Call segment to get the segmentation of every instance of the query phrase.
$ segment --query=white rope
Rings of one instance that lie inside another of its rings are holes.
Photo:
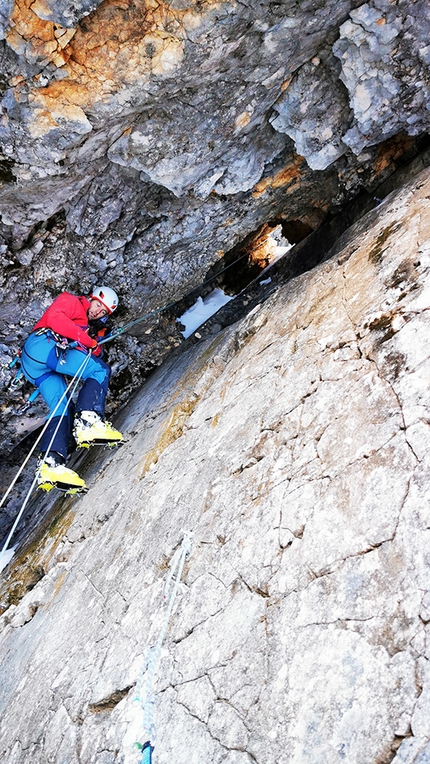
[[[42,430],[30,451],[0,502],[0,508],[5,501],[43,436],[50,422],[53,418],[61,403],[70,391],[70,398],[72,397],[78,385],[83,372],[91,356],[91,350],[85,357],[83,362],[69,384],[56,405],[52,413],[48,418]],[[65,413],[65,408],[55,429],[47,449],[39,466],[34,479],[11,529],[0,553],[1,556],[6,551],[17,526],[28,503],[31,494],[37,482],[40,471],[48,455]]]
[[[163,598],[169,602],[161,629],[156,644],[148,647],[146,656],[136,683],[136,696],[135,700],[139,702],[144,712],[143,721],[143,728],[150,742],[154,742],[156,737],[156,731],[153,718],[155,702],[154,686],[154,679],[160,658],[162,645],[168,626],[186,559],[191,551],[191,534],[185,531],[181,545],[177,550],[170,563],[170,570],[164,586]],[[147,671],[143,695],[141,691],[142,678]],[[174,576],[175,578],[172,593],[170,590]]]

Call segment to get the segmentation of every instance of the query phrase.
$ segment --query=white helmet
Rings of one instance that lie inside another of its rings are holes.
[[[101,302],[108,311],[109,314],[113,313],[117,307],[119,302],[118,296],[114,290],[109,287],[101,286],[99,287],[94,287],[94,288],[90,295],[90,299],[95,299]]]

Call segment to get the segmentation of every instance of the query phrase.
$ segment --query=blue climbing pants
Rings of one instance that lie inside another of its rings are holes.
[[[27,339],[22,350],[21,365],[25,377],[38,387],[52,414],[67,388],[64,376],[75,377],[85,360],[85,352],[75,349],[60,350],[50,334],[32,333]],[[66,459],[72,430],[74,411],[96,411],[103,419],[106,398],[111,371],[109,366],[99,358],[91,355],[81,374],[83,384],[79,392],[75,407],[69,397],[64,397],[51,420],[41,440],[40,449],[43,454],[48,450],[56,452]],[[53,443],[49,445],[54,436]],[[55,429],[59,426],[55,435]]]

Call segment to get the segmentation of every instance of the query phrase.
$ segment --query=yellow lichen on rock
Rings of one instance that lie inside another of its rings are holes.
[[[60,126],[61,121],[73,122],[75,126],[80,124],[79,133],[86,133],[91,131],[92,127],[83,110],[79,107],[73,104],[61,103],[57,107],[50,110],[44,109],[36,109],[33,114],[34,118],[29,124],[29,131],[33,138],[38,138]]]
[[[254,265],[258,265],[262,268],[266,267],[269,263],[273,261],[276,256],[277,248],[277,242],[271,236],[273,229],[270,225],[265,224],[261,230],[259,235],[253,243],[250,249],[248,257],[248,261]]]
[[[46,109],[35,109],[33,112],[33,118],[29,124],[29,130],[31,137],[36,139],[41,137],[58,127],[58,123],[55,120],[50,112]]]
[[[235,124],[237,128],[243,128],[249,123],[251,116],[249,111],[246,110],[240,114],[235,120]]]
[[[52,11],[51,5],[43,0],[34,0],[31,4],[31,9],[40,19],[49,18]]]
[[[149,37],[145,38],[145,44],[153,44],[156,50],[156,52],[151,61],[151,69],[152,73],[161,75],[175,71],[181,62],[183,55],[183,43],[175,37],[161,33],[155,33],[149,41]]]
[[[194,410],[198,400],[194,395],[182,401],[173,408],[164,424],[161,434],[153,448],[146,453],[144,458],[139,466],[139,479],[144,478],[146,474],[157,462],[163,452],[182,435],[187,421]]]
[[[57,110],[60,103],[72,104],[83,108],[88,100],[88,92],[86,87],[77,83],[71,82],[69,80],[55,81],[46,87],[35,90],[29,95],[29,102],[36,106],[43,106],[47,108]]]
[[[186,34],[180,19],[181,12],[170,9],[168,5],[150,0],[145,3],[123,2],[116,0],[106,0],[91,14],[82,20],[70,45],[71,57],[68,69],[71,78],[87,84],[90,102],[97,101],[101,81],[107,78],[114,83],[117,90],[140,79],[145,80],[152,74],[165,74],[175,70],[182,60],[184,42]]]

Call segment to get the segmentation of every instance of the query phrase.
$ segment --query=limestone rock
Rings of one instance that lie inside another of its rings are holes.
[[[311,168],[318,170],[324,169],[345,153],[345,145],[342,140],[350,121],[350,110],[345,90],[339,79],[339,68],[333,55],[329,53],[322,58],[321,54],[302,66],[285,92],[274,106],[278,115],[270,121],[276,130],[288,134],[295,144],[297,152],[304,157]]]
[[[76,26],[78,21],[92,12],[100,5],[101,0],[54,0],[36,0],[31,5],[32,10],[40,19],[52,22],[62,27],[68,28]]]
[[[52,503],[50,532],[34,533],[12,563],[3,582],[1,722],[1,756],[7,764],[136,762],[135,740],[145,741],[141,709],[133,704],[135,685],[147,646],[155,643],[164,620],[163,578],[185,530],[192,532],[192,543],[162,651],[156,685],[156,762],[245,764],[254,761],[278,764],[393,762],[397,764],[425,764],[429,756],[430,687],[428,629],[429,328],[430,261],[429,170],[352,226],[322,265],[278,288],[235,325],[171,358],[153,376],[117,422],[129,440],[120,451],[92,457],[79,467],[91,489],[79,502]]]
[[[3,40],[5,36],[5,31],[7,27],[9,18],[12,11],[13,5],[13,0],[1,0],[0,5],[0,39]]]
[[[427,43],[430,30],[430,11],[426,2],[417,2],[410,8],[395,7],[384,0],[378,0],[373,3],[366,3],[351,12],[350,19],[341,26],[339,39],[332,48],[341,61],[342,71],[340,77],[349,91],[350,104],[354,114],[354,122],[349,131],[343,136],[343,140],[355,153],[360,154],[364,147],[398,131],[401,123],[410,135],[428,128],[428,116],[423,112],[420,118],[420,106],[426,99]]]
[[[426,147],[428,124],[428,8],[424,0],[389,3],[384,0],[311,0],[253,4],[183,0],[165,3],[106,0],[0,0],[0,249],[1,340],[15,352],[53,296],[64,289],[81,294],[102,280],[115,286],[120,295],[124,321],[173,303],[206,279],[209,270],[273,221],[312,232],[354,197],[366,193],[379,197],[378,186],[401,164]],[[136,330],[125,372],[137,382],[178,342],[172,317],[157,326],[158,345]],[[1,453],[9,452],[11,442],[19,438],[20,425],[10,422],[10,394],[0,390],[1,423],[7,434],[0,444]]]

